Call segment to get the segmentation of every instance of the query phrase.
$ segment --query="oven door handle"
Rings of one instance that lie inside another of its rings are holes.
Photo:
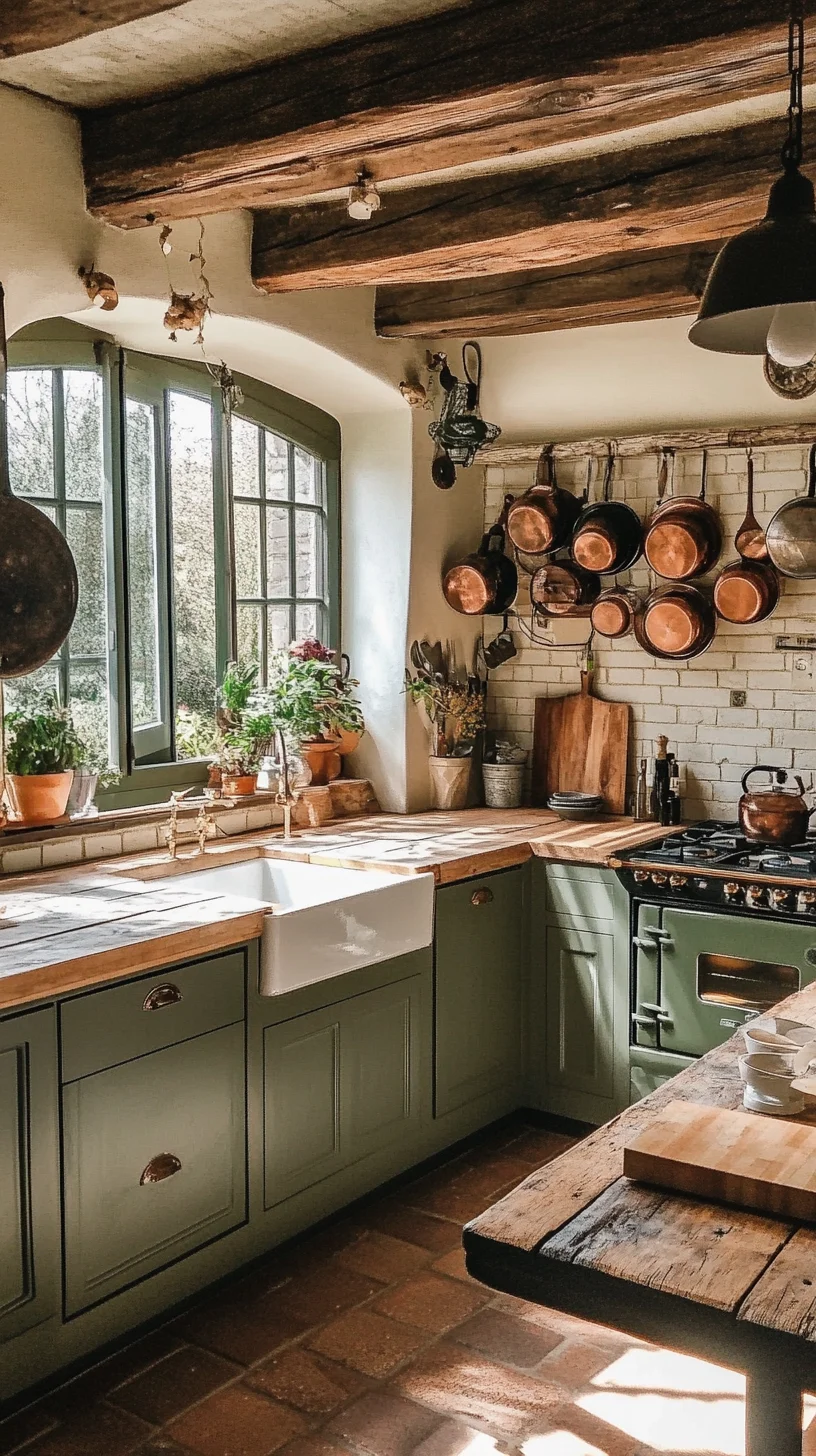
[[[655,940],[641,936],[634,936],[632,943],[635,948],[647,952],[657,952],[659,948],[659,943]]]
[[[640,1002],[640,1009],[641,1011],[651,1014],[653,1020],[662,1025],[673,1025],[673,1019],[662,1006],[652,1003]]]

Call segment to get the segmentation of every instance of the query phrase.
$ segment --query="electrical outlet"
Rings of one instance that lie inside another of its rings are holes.
[[[747,700],[747,691],[732,689],[730,693],[730,706],[733,708],[742,708],[746,706]]]
[[[813,681],[814,659],[812,654],[794,652],[792,658],[792,677],[795,686],[803,687]]]

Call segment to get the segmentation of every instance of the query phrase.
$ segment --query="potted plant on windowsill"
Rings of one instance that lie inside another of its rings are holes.
[[[220,755],[222,793],[229,797],[244,797],[254,793],[257,785],[257,777],[261,760],[272,751],[276,726],[271,715],[261,707],[255,709],[251,708],[244,713],[240,726],[223,734]]]
[[[341,753],[349,753],[357,746],[364,731],[362,711],[354,693],[357,681],[343,676],[332,652],[315,639],[307,639],[277,656],[271,667],[269,685],[263,698],[276,726],[284,731],[289,741],[300,753],[311,771],[313,785],[322,786],[339,776],[342,768]]]
[[[13,815],[19,821],[32,824],[53,822],[60,819],[65,813],[75,769],[85,756],[85,749],[75,729],[69,711],[60,707],[55,698],[50,698],[35,712],[19,710],[8,715],[6,726],[9,736],[6,752],[6,787]]]

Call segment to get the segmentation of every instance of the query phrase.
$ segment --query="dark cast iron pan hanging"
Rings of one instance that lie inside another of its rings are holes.
[[[73,556],[63,535],[42,511],[29,503],[16,499],[11,489],[8,456],[7,406],[8,373],[3,291],[0,285],[0,679],[27,675],[53,657],[67,637],[76,613],[78,598],[78,580]]]

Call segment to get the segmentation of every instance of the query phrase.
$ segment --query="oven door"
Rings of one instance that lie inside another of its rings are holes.
[[[658,1032],[660,1049],[699,1056],[726,1039],[748,1020],[765,1011],[816,977],[816,925],[664,908],[662,920]]]

